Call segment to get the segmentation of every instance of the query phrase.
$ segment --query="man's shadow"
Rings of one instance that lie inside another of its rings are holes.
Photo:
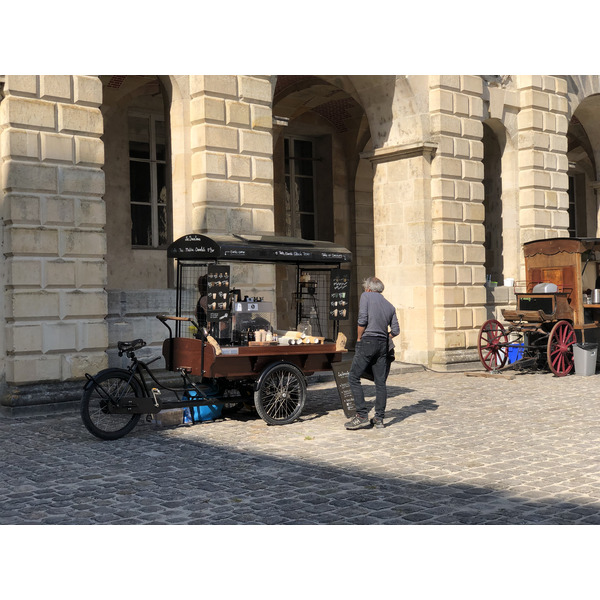
[[[415,404],[404,407],[400,409],[386,409],[386,427],[400,422],[413,415],[435,410],[440,407],[435,400],[426,399],[420,401]],[[387,386],[389,398],[415,391],[412,389],[406,388],[398,386]],[[364,385],[365,395],[375,395],[374,387],[370,390],[368,385]],[[374,401],[366,403],[370,410],[374,406]]]
[[[388,410],[386,416],[392,418],[386,424],[386,426],[396,424],[416,414],[437,410],[439,406],[435,400],[425,399],[426,400],[421,400],[415,404],[404,407],[400,409],[394,409]]]

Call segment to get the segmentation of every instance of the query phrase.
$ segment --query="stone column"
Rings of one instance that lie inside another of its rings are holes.
[[[81,379],[86,371],[96,371],[106,365],[107,328],[104,320],[107,310],[106,294],[105,233],[104,183],[101,103],[102,87],[99,78],[82,76],[6,76],[3,99],[0,104],[1,191],[4,244],[2,261],[5,307],[2,323],[5,339],[4,379],[7,385],[3,395],[3,404],[8,406],[37,401],[21,393],[14,394],[14,386]]]
[[[434,343],[435,351],[432,361],[451,370],[452,363],[477,360],[476,349],[478,331],[486,316],[485,263],[485,250],[483,168],[483,102],[482,98],[483,86],[481,78],[474,76],[431,76],[430,81],[431,138],[440,142],[431,169],[433,248]]]
[[[273,157],[272,120],[272,89],[270,77],[226,76],[190,76],[190,104],[192,167],[192,229],[197,232],[225,233],[274,234]],[[247,285],[254,284],[259,291],[263,285],[273,290],[274,271],[271,267],[256,265],[237,278]]]
[[[273,210],[273,194],[271,84],[269,77],[223,76],[193,76],[190,81],[192,140],[192,182],[193,230],[199,231],[273,234],[274,229]]]
[[[568,236],[569,219],[568,210],[568,167],[567,152],[568,106],[566,81],[561,77],[522,75],[515,78],[520,97],[520,110],[518,114],[519,146],[518,150],[521,244],[536,239]],[[525,279],[523,262],[521,278]]]
[[[433,311],[431,290],[432,270],[430,171],[431,156],[435,149],[435,143],[419,143],[380,148],[362,155],[372,161],[375,166],[373,185],[373,205],[375,273],[385,284],[384,296],[396,306],[401,332],[400,342],[396,340],[396,348],[404,362],[428,364],[433,350],[433,340],[430,333]]]

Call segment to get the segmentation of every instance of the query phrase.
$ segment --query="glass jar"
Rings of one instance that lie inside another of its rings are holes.
[[[302,334],[306,336],[311,336],[312,334],[312,327],[308,318],[303,318],[298,324],[297,331]]]

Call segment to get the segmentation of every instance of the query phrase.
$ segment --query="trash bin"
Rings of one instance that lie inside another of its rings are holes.
[[[598,344],[594,343],[575,343],[573,346],[575,373],[576,375],[587,376],[594,375],[596,370],[596,365]]]

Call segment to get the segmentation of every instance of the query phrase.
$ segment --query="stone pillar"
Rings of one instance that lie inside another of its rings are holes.
[[[190,107],[192,159],[192,227],[195,232],[228,233],[240,233],[272,235],[274,231],[273,156],[272,119],[272,92],[271,79],[267,77],[205,75],[190,77]],[[255,289],[273,292],[274,270],[271,266],[256,265],[237,275],[238,282],[248,285],[255,284]]]
[[[568,166],[567,153],[568,105],[566,80],[560,77],[523,75],[515,78],[520,97],[520,110],[518,114],[519,145],[518,152],[521,244],[536,239],[568,236],[569,219],[568,212]],[[521,279],[525,278],[524,267],[522,263]]]
[[[428,364],[433,349],[430,325],[433,319],[433,311],[431,290],[432,270],[430,171],[431,157],[436,144],[420,143],[381,148],[361,155],[372,161],[375,166],[373,185],[373,203],[375,275],[384,281],[386,298],[396,306],[401,332],[400,342],[396,341],[396,351],[400,350],[401,361]]]
[[[274,233],[273,193],[272,95],[270,78],[266,77],[228,76],[195,76],[190,80],[192,140],[192,185],[193,229],[199,232],[224,232],[270,234]]]
[[[476,349],[478,331],[486,316],[485,261],[484,199],[483,176],[483,81],[477,76],[431,76],[430,81],[430,101],[431,135],[439,144],[431,169],[433,265],[434,339],[435,353],[431,361],[451,370],[452,363],[477,360]]]
[[[106,365],[107,328],[104,319],[107,313],[105,256],[106,251],[103,165],[102,118],[99,108],[102,101],[102,87],[99,78],[82,76],[6,76],[3,99],[0,103],[1,194],[4,241],[2,261],[5,307],[2,323],[5,340],[4,378],[8,388],[4,390],[3,405],[28,402],[23,394],[13,394],[14,386],[81,379],[86,371],[96,371]]]

